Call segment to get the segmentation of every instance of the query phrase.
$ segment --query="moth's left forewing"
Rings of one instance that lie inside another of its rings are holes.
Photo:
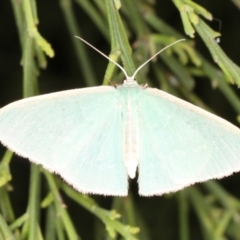
[[[84,193],[96,193],[106,195],[127,195],[128,184],[126,171],[123,162],[123,154],[118,150],[122,148],[121,119],[121,112],[116,106],[118,102],[118,93],[114,87],[106,86],[100,86],[66,91],[34,97],[18,101],[8,105],[0,110],[0,141],[6,146],[18,154],[29,159],[33,162],[41,165],[52,172],[58,173],[66,181],[80,191]]]
[[[236,127],[223,119],[189,103],[157,89],[147,88],[141,102],[140,112],[141,130],[142,134],[141,139],[141,150],[139,168],[139,190],[141,195],[159,195],[167,192],[176,191],[192,184],[214,178],[220,178],[231,174],[240,170],[240,130]]]

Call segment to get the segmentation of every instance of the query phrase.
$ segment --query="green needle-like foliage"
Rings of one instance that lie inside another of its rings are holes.
[[[55,90],[67,90],[66,83],[70,82],[69,88],[98,85],[121,84],[124,76],[114,64],[103,59],[98,66],[95,60],[97,54],[73,36],[79,35],[93,44],[99,42],[108,44],[107,51],[103,45],[98,45],[110,58],[123,65],[127,73],[131,76],[139,65],[144,62],[160,49],[177,40],[183,38],[188,39],[168,49],[142,69],[136,76],[137,82],[160,88],[210,111],[219,111],[219,107],[216,108],[208,102],[206,95],[212,95],[213,89],[203,94],[199,93],[198,86],[207,81],[222,95],[227,109],[223,114],[229,113],[231,108],[232,120],[240,115],[240,99],[236,87],[240,87],[240,68],[227,55],[215,39],[222,34],[211,27],[214,16],[206,6],[201,6],[198,2],[189,0],[173,0],[164,5],[161,1],[143,0],[63,0],[56,1],[12,0],[0,2],[0,13],[8,3],[9,15],[2,15],[1,20],[5,25],[1,32],[8,28],[16,30],[14,38],[10,38],[7,31],[0,38],[20,46],[16,54],[20,66],[10,70],[16,85],[13,90],[22,93],[23,98],[53,91],[55,85],[64,80]],[[138,197],[134,181],[130,182],[129,196],[125,198],[117,198],[82,195],[65,183],[60,178],[36,165],[31,164],[27,187],[25,181],[13,181],[22,170],[16,170],[15,161],[24,161],[15,159],[12,152],[7,150],[0,161],[0,240],[67,240],[92,240],[110,239],[145,240],[157,239],[168,240],[202,240],[240,240],[240,215],[239,174],[230,180],[231,191],[214,180],[201,184],[196,184],[177,193],[151,198]],[[184,32],[180,33],[175,25],[164,21],[159,8],[163,8],[165,12],[178,11],[178,19]],[[12,86],[10,79],[1,77],[4,47],[0,42],[0,84]],[[196,36],[201,41],[210,55],[201,54],[196,44]],[[61,61],[65,63],[58,68],[59,74],[51,74],[51,66]],[[231,6],[240,9],[240,0],[225,3],[226,8]],[[65,66],[67,72],[76,71],[78,74],[63,73],[61,66]],[[71,63],[61,57],[62,52],[67,59],[70,54]],[[238,22],[233,30],[238,34]],[[1,96],[5,96],[4,90],[0,89]],[[18,89],[22,81],[22,90]],[[61,35],[58,29],[65,32]],[[22,199],[21,192],[26,194]],[[78,79],[71,83],[71,79]]]

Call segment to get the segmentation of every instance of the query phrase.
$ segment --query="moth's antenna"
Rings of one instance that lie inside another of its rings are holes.
[[[92,45],[82,38],[78,36],[74,36],[79,39],[89,46],[95,50],[110,61],[117,65],[123,72],[126,78],[127,79],[131,78],[127,75],[127,74],[123,67],[119,64],[118,63],[111,59],[106,55]]]
[[[168,48],[177,43],[181,41],[183,41],[186,39],[181,39],[176,41],[169,45],[165,47],[155,54],[149,59],[139,67],[137,69],[133,75],[132,77],[129,77],[123,67],[119,64],[113,60],[109,58],[109,57],[93,46],[85,40],[82,38],[78,36],[74,36],[79,39],[86,44],[95,50],[110,61],[112,62],[121,69],[126,77],[126,80],[134,80],[134,78],[139,70],[143,67],[150,61],[154,58],[159,54]]]
[[[155,54],[153,56],[140,66],[139,66],[131,78],[135,79],[134,78],[139,70],[143,67],[150,61],[154,58],[159,54],[168,48],[177,43],[181,41],[185,41],[187,39],[182,39],[178,40],[165,47]]]

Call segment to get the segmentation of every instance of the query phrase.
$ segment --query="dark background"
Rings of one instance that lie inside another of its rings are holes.
[[[60,7],[59,1],[42,0],[37,2],[38,6],[38,14],[40,22],[39,27],[40,32],[51,44],[55,51],[55,58],[49,59],[47,69],[40,72],[39,83],[41,93],[46,93],[69,89],[78,88],[86,85],[78,65],[71,38],[75,37],[69,35]],[[20,64],[21,58],[21,51],[17,31],[10,0],[0,0],[0,107],[5,105],[22,97],[22,69]],[[176,200],[174,196],[169,196],[146,198],[139,197],[137,193],[137,186],[134,180],[131,185],[135,206],[140,210],[145,220],[153,239],[170,239],[178,239],[177,230],[178,220]],[[196,2],[203,6],[211,12],[213,16],[222,21],[222,27],[220,31],[222,35],[220,44],[222,48],[226,53],[236,64],[240,65],[240,13],[236,6],[229,0],[198,0]],[[19,216],[24,213],[26,209],[28,196],[29,164],[27,160],[15,157],[10,166],[13,177],[12,184],[14,188],[11,197],[16,215]],[[234,122],[236,115],[222,95],[218,90],[213,91],[209,81],[202,79],[196,82],[195,92],[210,106],[222,116]],[[108,53],[110,49],[108,44],[91,20],[86,14],[78,5],[74,4],[74,9],[79,22],[83,38],[87,40],[103,52]],[[94,217],[88,212],[72,202],[71,200],[65,198],[70,212],[74,219],[75,226],[79,231],[83,239],[91,239],[92,235],[90,233],[94,226],[93,221]],[[178,11],[170,0],[166,0],[157,1],[156,8],[159,16],[174,28],[184,34],[181,20]],[[99,85],[101,84],[106,67],[108,62],[97,53],[88,48],[88,52],[91,58],[93,67],[92,71],[96,72],[99,77]],[[239,173],[222,181],[221,182],[227,190],[236,196],[240,198],[239,187]],[[191,231],[194,232],[194,239],[201,239],[200,228],[193,212],[191,215]],[[212,62],[211,57],[207,49],[198,36],[195,38],[197,49]],[[103,207],[110,208],[111,204],[111,197],[94,197]],[[217,31],[219,30],[219,23],[214,21],[209,24]],[[5,150],[1,145],[0,148],[0,156],[2,156]]]

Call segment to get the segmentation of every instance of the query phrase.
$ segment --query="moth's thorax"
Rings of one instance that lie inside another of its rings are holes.
[[[137,84],[136,81],[128,81],[119,87],[121,101],[123,125],[124,145],[124,161],[128,174],[131,179],[135,177],[139,161],[139,145],[140,147],[139,138],[139,99],[141,96],[142,91],[142,87]]]

